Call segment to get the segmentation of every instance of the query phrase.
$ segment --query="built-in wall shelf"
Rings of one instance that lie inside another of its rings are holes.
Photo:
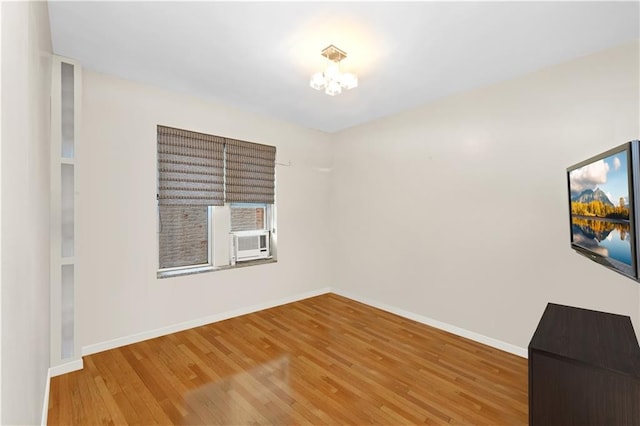
[[[80,360],[80,349],[78,344],[76,315],[77,261],[76,228],[77,220],[77,180],[80,113],[81,67],[77,62],[54,55],[52,68],[51,119],[51,289],[51,320],[51,341],[50,362],[52,368]]]

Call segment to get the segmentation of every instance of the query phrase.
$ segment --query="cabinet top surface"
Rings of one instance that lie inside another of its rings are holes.
[[[529,346],[530,350],[547,352],[557,356],[630,375],[640,378],[640,348],[629,317],[625,316],[560,305],[549,303],[546,308]]]

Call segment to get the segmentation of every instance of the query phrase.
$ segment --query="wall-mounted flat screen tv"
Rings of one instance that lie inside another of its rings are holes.
[[[567,168],[569,195],[571,238],[571,246],[579,253],[609,268],[638,281],[638,237],[636,227],[637,222],[635,201],[638,199],[637,180],[640,176],[638,169],[638,141],[631,141]]]

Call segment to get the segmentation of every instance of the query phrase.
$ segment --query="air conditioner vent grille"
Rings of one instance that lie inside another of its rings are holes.
[[[238,238],[238,249],[241,251],[251,250],[255,250],[260,248],[260,236],[243,236]]]

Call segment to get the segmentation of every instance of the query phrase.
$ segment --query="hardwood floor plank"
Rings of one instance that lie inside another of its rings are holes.
[[[121,408],[111,394],[104,382],[103,378],[100,376],[94,376],[94,383],[101,397],[103,405],[110,415],[116,425],[127,424],[125,416],[122,412]],[[85,418],[63,417],[61,416],[58,423],[49,421],[52,424],[68,425],[73,424],[81,425],[89,423],[89,419]]]
[[[135,352],[131,350],[130,346],[126,346],[121,352],[123,359],[128,363],[127,374],[128,379],[132,384],[131,389],[135,394],[127,393],[130,399],[140,398],[144,408],[142,409],[149,414],[152,419],[151,424],[170,424],[172,421],[157,402],[166,399],[166,393],[159,394],[157,388],[153,392],[154,386],[157,386],[157,382],[153,376],[141,374],[144,370],[140,368],[134,368],[141,364],[141,360],[137,359]]]
[[[50,382],[49,398],[48,405],[48,423],[52,419],[56,419],[56,422],[59,423],[59,410],[61,399],[60,393],[61,381],[59,380],[53,380],[53,377]]]
[[[108,423],[110,418],[103,407],[96,403],[99,399],[99,397],[94,400],[95,392],[94,387],[87,382],[88,377],[84,375],[78,375],[77,378],[76,383],[83,406],[88,407],[84,415],[88,418],[91,423],[96,425]],[[107,414],[107,419],[103,419],[104,414]],[[92,408],[96,406],[96,410]]]
[[[462,424],[523,425],[527,423],[527,360],[333,294],[327,294],[85,357],[83,370],[54,378],[51,383],[48,420],[50,425],[193,424],[221,425],[238,424],[381,424]]]

